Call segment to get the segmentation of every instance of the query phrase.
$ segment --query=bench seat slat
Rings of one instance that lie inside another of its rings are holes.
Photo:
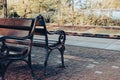
[[[46,33],[45,29],[40,28],[36,28],[35,30],[35,34],[38,35],[45,35],[45,31]]]
[[[45,47],[45,45],[46,45],[44,40],[43,39],[39,40],[41,39],[37,40],[34,39],[33,42],[32,46],[33,45],[34,46],[41,47]],[[28,42],[30,41],[25,40],[27,41],[20,41],[10,40],[5,41],[8,43],[19,44],[28,45],[29,43]],[[49,44],[48,42],[49,47],[54,47],[58,45],[59,45],[58,41],[49,40]]]

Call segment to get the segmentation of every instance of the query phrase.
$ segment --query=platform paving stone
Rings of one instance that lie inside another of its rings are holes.
[[[48,75],[46,76],[43,75],[43,66],[45,55],[45,50],[38,47],[33,47],[32,52],[32,63],[35,75],[37,80],[120,80],[120,51],[111,50],[105,49],[94,48],[77,46],[66,45],[66,50],[64,56],[65,54],[65,68],[59,68],[60,62],[60,53],[56,50],[54,50],[50,56],[48,63],[48,67],[47,69]],[[19,62],[21,63],[15,63],[11,64],[9,68],[8,69],[6,76],[6,80],[33,80],[31,74],[30,75],[30,70],[27,65],[23,62]]]
[[[67,36],[67,39],[66,44],[76,46],[81,46],[85,47],[98,48],[102,49],[115,50],[120,50],[120,40],[118,39],[114,39],[102,38],[88,37],[73,36]]]

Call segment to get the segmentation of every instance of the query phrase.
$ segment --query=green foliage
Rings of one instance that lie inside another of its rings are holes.
[[[92,13],[92,12],[88,14],[79,10],[83,9],[82,10],[88,9],[86,10],[90,9],[94,9],[93,8],[97,9],[114,8],[120,8],[120,4],[119,6],[120,1],[118,0],[114,1],[116,0],[107,0],[109,1],[103,0],[97,0],[93,2],[93,0],[85,0],[83,3],[82,0],[78,0],[77,4],[79,4],[80,8],[80,9],[74,11],[74,17],[72,17],[73,12],[72,11],[72,0],[28,0],[26,4],[25,0],[20,0],[20,3],[13,4],[9,4],[8,7],[8,13],[9,17],[16,17],[17,14],[17,17],[34,17],[38,14],[42,14],[45,18],[46,22],[51,23],[56,23],[60,25],[67,24],[72,24],[72,19],[74,19],[74,24],[77,25],[96,25],[107,26],[111,26],[115,25],[120,26],[120,21],[119,19],[117,20],[112,19],[111,16],[101,15],[98,16]]]
[[[16,18],[21,17],[16,13],[18,12],[11,12],[8,17],[11,18],[13,18],[18,17]]]

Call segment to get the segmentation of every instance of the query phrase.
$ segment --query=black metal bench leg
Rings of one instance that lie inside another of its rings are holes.
[[[64,56],[65,46],[63,45],[59,50],[61,54],[61,60],[62,66],[60,67],[64,68],[65,67],[64,62]]]
[[[28,62],[27,63],[31,71],[32,77],[35,78],[35,75],[33,71],[31,60],[31,55],[28,55]]]
[[[1,73],[2,80],[5,80],[5,76],[6,70],[7,69],[5,65],[3,64],[0,65]]]
[[[2,76],[2,80],[5,80],[5,73],[4,72],[0,75]]]
[[[49,56],[52,50],[46,50],[46,55],[44,65],[44,74],[46,77],[47,74],[47,70],[46,72],[48,62]]]

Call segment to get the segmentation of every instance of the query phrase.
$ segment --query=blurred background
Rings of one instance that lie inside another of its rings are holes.
[[[72,27],[74,29],[72,30],[78,31],[82,30],[80,28],[84,26],[91,27],[105,27],[103,26],[112,27],[110,26],[117,28],[115,27],[119,28],[120,26],[120,0],[0,0],[0,17],[19,18],[34,18],[36,15],[41,14],[45,17],[45,21],[48,23],[49,27],[50,25],[55,26],[68,26],[65,28],[69,28],[66,31]],[[108,33],[116,32],[117,31],[112,31]],[[88,30],[91,31],[93,30]],[[105,30],[100,30],[103,31]],[[97,32],[99,32],[98,30]]]

